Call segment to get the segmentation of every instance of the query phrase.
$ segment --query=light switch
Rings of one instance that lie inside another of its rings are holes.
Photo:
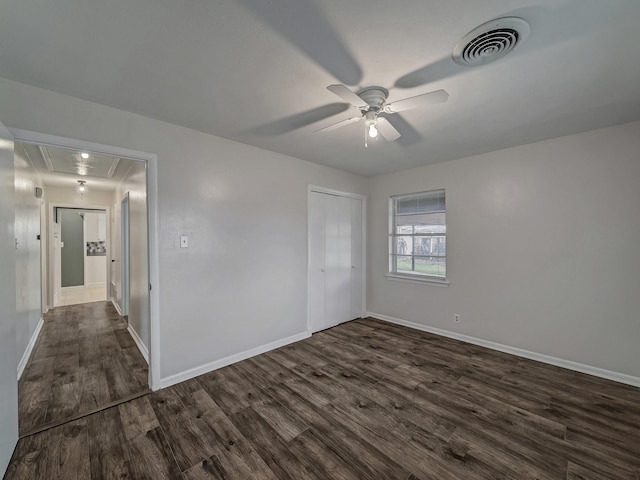
[[[180,237],[180,247],[183,248],[187,248],[189,247],[189,243],[188,236],[184,235]]]

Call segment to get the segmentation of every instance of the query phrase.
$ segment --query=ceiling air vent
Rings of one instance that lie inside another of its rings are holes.
[[[454,48],[452,56],[455,62],[464,66],[479,66],[496,60],[504,56],[525,40],[530,32],[529,24],[523,19],[516,17],[505,17],[493,20],[479,26],[463,37]]]

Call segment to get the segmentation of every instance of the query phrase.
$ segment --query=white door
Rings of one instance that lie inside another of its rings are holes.
[[[309,322],[311,331],[316,332],[362,316],[362,291],[363,287],[362,270],[362,199],[311,191],[309,199]]]
[[[14,190],[14,145],[11,133],[0,122],[0,270],[2,274],[0,278],[0,477],[5,472],[18,438],[18,410],[17,371],[18,361],[16,327],[17,318],[16,311],[16,277],[15,272],[16,240],[14,236],[15,209]]]

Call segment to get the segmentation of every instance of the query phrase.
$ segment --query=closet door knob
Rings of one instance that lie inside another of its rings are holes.
[[[323,268],[319,269],[322,271],[320,272],[325,272],[325,269]]]

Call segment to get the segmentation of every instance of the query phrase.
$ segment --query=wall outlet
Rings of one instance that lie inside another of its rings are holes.
[[[460,314],[454,314],[454,322],[456,323],[460,323]]]

